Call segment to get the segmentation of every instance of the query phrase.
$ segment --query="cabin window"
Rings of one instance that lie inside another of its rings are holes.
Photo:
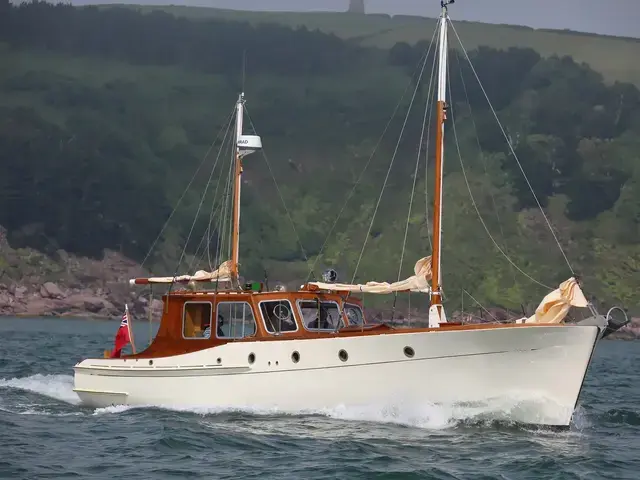
[[[226,339],[239,339],[247,337],[254,336],[256,332],[256,324],[251,305],[246,302],[220,302],[217,306],[217,314],[216,337]]]
[[[309,330],[336,330],[345,325],[337,303],[332,301],[300,300],[298,304],[303,320],[305,328]]]
[[[260,302],[260,309],[265,325],[267,331],[273,334],[297,331],[297,325],[295,320],[290,302],[286,300],[277,300],[275,301],[266,301]]]
[[[212,316],[212,304],[209,302],[187,302],[184,304],[183,319],[183,337],[190,339],[202,339],[210,337],[210,328]]]
[[[344,309],[349,325],[362,325],[365,323],[363,314],[362,310],[358,305],[350,304],[345,304]]]

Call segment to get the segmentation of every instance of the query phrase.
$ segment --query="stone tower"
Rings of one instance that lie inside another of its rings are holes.
[[[348,12],[351,13],[365,14],[365,0],[350,0],[350,2]]]

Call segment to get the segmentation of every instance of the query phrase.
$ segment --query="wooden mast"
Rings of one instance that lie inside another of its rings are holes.
[[[442,233],[443,170],[444,154],[444,126],[446,119],[446,97],[448,48],[447,39],[448,5],[454,2],[454,0],[440,1],[442,9],[439,26],[438,88],[437,107],[436,134],[435,183],[433,221],[433,237],[431,303],[429,314],[429,327],[435,327],[447,321],[442,304],[442,282],[441,259]]]
[[[233,197],[233,219],[232,240],[231,273],[233,283],[238,284],[239,274],[239,241],[240,219],[240,202],[241,178],[243,169],[242,162],[242,157],[239,144],[243,131],[244,97],[244,93],[241,93],[236,104],[236,138],[234,184]]]

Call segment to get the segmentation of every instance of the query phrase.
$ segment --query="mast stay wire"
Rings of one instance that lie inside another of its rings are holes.
[[[430,234],[429,222],[428,195],[428,165],[430,138],[431,116],[433,112],[432,105],[432,100],[435,94],[434,82],[437,60],[434,54],[434,57],[425,104],[424,113],[419,140],[418,149],[413,176],[412,188],[406,222],[404,236],[401,248],[401,254],[398,269],[397,281],[400,281],[402,272],[410,222],[418,175],[421,162],[422,147],[425,134],[425,128],[427,128],[427,142],[425,150],[425,217],[427,225],[427,230],[430,248],[432,250],[433,246]],[[397,290],[394,294],[394,299],[392,311],[392,320],[395,312],[398,296]],[[409,293],[409,313],[410,311],[410,292]]]
[[[415,165],[413,183],[406,222],[404,235],[398,272],[397,281],[400,281],[406,246],[414,197],[416,188],[419,167],[421,162],[422,147],[426,126],[428,121],[430,127],[432,110],[432,93],[435,94],[435,88],[432,89],[435,76],[437,60],[435,56],[432,68],[425,106],[417,156]],[[426,154],[428,159],[430,136],[427,136]],[[425,186],[427,182],[427,174],[425,171]],[[430,245],[431,243],[431,237],[429,236]],[[394,292],[396,297],[398,292]],[[426,215],[429,214],[427,209]]]
[[[322,257],[326,246],[333,232],[346,208],[349,201],[352,197],[363,178],[366,172],[377,152],[381,144],[384,137],[388,131],[405,97],[411,86],[413,79],[420,68],[420,65],[427,59],[438,31],[438,28],[435,28],[429,47],[423,55],[412,73],[411,78],[407,84],[389,119],[376,143],[372,152],[359,176],[349,193],[330,229],[311,268],[307,281],[309,281],[317,263]]]
[[[475,77],[479,84],[484,96],[488,103],[493,115],[497,122],[504,137],[508,144],[510,151],[514,158],[534,198],[539,209],[542,214],[551,233],[569,269],[574,277],[576,276],[575,272],[556,234],[549,219],[544,210],[526,174],[509,138],[505,131],[482,83],[481,82],[473,64],[450,18],[449,23],[461,47]]]
[[[271,176],[277,191],[286,213],[294,233],[297,241],[302,253],[306,263],[308,264],[309,260],[306,252],[303,245],[290,212],[287,207],[286,202],[283,195],[277,182],[270,163],[264,149],[260,149]],[[245,104],[244,108],[246,113],[246,114],[253,129],[256,131],[256,129],[252,119]]]
[[[180,257],[177,263],[176,268],[174,272],[174,278],[176,276],[181,264],[197,221],[199,214],[207,194],[208,190],[213,178],[214,173],[220,159],[221,153],[223,149],[221,148],[217,156],[208,178],[203,194],[200,201],[195,215],[194,216],[194,220],[191,226]],[[223,146],[225,142],[230,129],[231,121],[227,126],[227,127],[223,141]]]
[[[405,116],[401,131],[394,150],[383,184],[380,194],[378,198],[366,236],[357,262],[351,282],[353,284],[357,275],[358,270],[377,214],[378,209],[380,204],[395,160],[398,152],[415,99],[420,86],[426,65],[428,60],[429,54],[433,45],[433,41],[440,29],[436,28],[427,52],[422,62],[422,66],[413,92],[407,112]]]
[[[453,130],[457,153],[458,155],[465,183],[467,187],[473,206],[484,229],[494,245],[510,264],[531,281],[547,289],[552,290],[552,288],[540,282],[525,272],[516,264],[510,258],[498,244],[490,232],[480,212],[470,186],[460,148],[456,125],[453,105],[451,104],[448,109],[451,114],[451,122]],[[451,99],[451,92],[450,77],[447,73],[447,80],[449,84],[449,95]]]
[[[212,200],[211,211],[207,228],[194,254],[192,261],[189,266],[189,271],[193,270],[195,265],[202,263],[206,254],[210,271],[214,271],[215,269],[211,260],[211,250],[210,246],[211,240],[217,231],[218,237],[218,241],[216,245],[216,249],[215,266],[221,258],[220,250],[224,240],[222,230],[222,217],[219,217],[218,228],[212,231],[213,220],[218,214],[222,215],[222,211],[227,205],[228,198],[227,197],[228,185],[226,182],[222,194],[218,199],[218,193],[222,179],[229,175],[224,174],[223,166],[221,166],[215,191]],[[228,148],[232,149],[233,145],[232,137],[230,138],[227,146],[226,134],[220,148],[220,155]],[[206,239],[206,249],[200,254],[200,250],[205,244]]]
[[[488,173],[487,164],[484,152],[481,146],[476,122],[473,116],[473,111],[469,97],[463,73],[461,68],[458,68],[462,85],[470,115],[470,119],[472,123],[475,134],[477,146],[480,153],[480,157],[486,177],[490,178]],[[490,187],[487,190],[491,198],[493,208],[496,215],[505,252],[509,253],[504,230],[494,194]],[[513,278],[515,285],[517,281],[512,265],[510,265]],[[458,65],[460,65],[460,57],[456,48],[455,52]]]
[[[223,131],[228,130],[234,111],[233,111],[226,117],[226,121],[220,129],[216,137],[210,145],[201,162],[176,203],[171,213],[164,224],[156,238],[152,243],[145,257],[141,264],[143,268],[145,264],[158,241],[161,237],[180,205],[186,194],[191,187],[197,176],[207,160],[210,154]]]
[[[224,195],[227,187],[222,193],[218,207],[215,207],[217,201],[217,197],[221,181],[223,177],[223,167],[221,167],[217,183],[216,184],[216,189],[213,196],[211,211],[206,233],[207,241],[207,248],[206,250],[208,263],[210,271],[214,271],[218,267],[219,255],[216,255],[216,261],[212,265],[210,244],[213,233],[211,230],[212,225],[215,214],[214,208],[222,213],[223,207],[223,203],[228,198]],[[216,247],[216,254],[220,249],[220,239],[219,237]],[[230,141],[231,145],[230,146],[233,152],[233,142]],[[224,140],[221,149],[222,151],[224,148]],[[220,236],[220,230],[218,230],[218,236]],[[232,158],[232,163],[236,159]]]

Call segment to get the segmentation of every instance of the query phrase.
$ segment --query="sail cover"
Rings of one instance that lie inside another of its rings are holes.
[[[585,308],[589,304],[575,278],[573,277],[560,284],[559,288],[548,294],[542,301],[536,310],[535,314],[528,318],[517,321],[517,323],[538,323],[557,324],[562,322],[568,313],[571,307]]]
[[[199,282],[218,281],[222,282],[231,281],[231,269],[232,265],[231,261],[223,262],[218,269],[213,272],[209,272],[202,270],[198,271],[193,275],[185,275],[173,277],[153,277],[145,279],[145,283],[187,283],[193,281]],[[135,283],[135,278],[129,282],[131,283]]]
[[[371,281],[364,284],[345,284],[335,283],[313,282],[308,284],[323,290],[358,292],[380,294],[387,294],[397,292],[404,292],[408,291],[422,293],[430,293],[430,287],[429,282],[432,275],[432,266],[431,256],[420,259],[415,265],[414,270],[414,275],[404,280],[392,283]]]

